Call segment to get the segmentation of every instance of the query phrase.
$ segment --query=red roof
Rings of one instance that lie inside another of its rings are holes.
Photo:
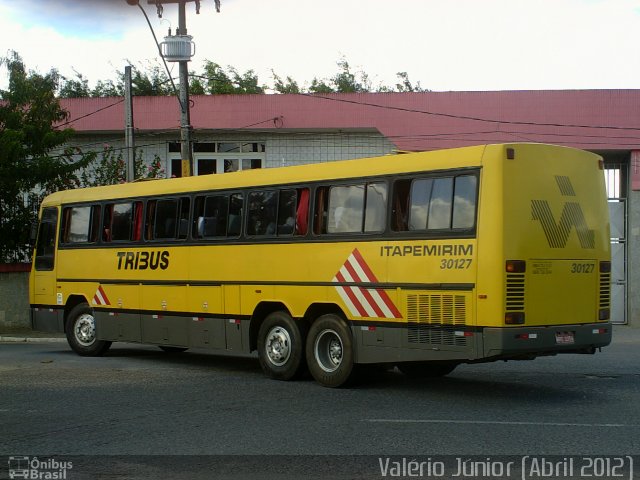
[[[485,143],[528,141],[562,144],[592,150],[625,150],[640,149],[640,90],[558,90],[551,91],[437,92],[415,93],[377,93],[309,95],[220,95],[191,97],[191,123],[194,130],[283,132],[296,131],[377,130],[402,150],[427,150]],[[70,112],[68,127],[84,133],[124,131],[124,103],[121,97],[62,99],[62,106]],[[178,131],[180,123],[179,103],[175,97],[134,97],[134,124],[138,131]]]

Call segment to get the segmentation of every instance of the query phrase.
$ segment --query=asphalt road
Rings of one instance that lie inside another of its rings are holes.
[[[215,470],[220,478],[328,478],[371,478],[374,472],[381,479],[379,457],[436,458],[440,456],[478,456],[485,459],[503,456],[640,455],[640,332],[624,330],[610,347],[595,355],[566,355],[527,361],[461,366],[446,378],[427,381],[411,381],[395,370],[369,373],[350,389],[326,389],[309,380],[280,382],[264,378],[256,358],[218,356],[198,351],[167,355],[154,347],[115,343],[107,356],[100,358],[82,358],[71,352],[65,343],[0,343],[0,478],[8,478],[3,456],[75,457],[76,467],[66,478],[82,478],[80,464],[90,479],[98,472],[112,472],[107,478],[157,478],[173,468],[172,477],[193,478]],[[101,466],[89,474],[88,463]],[[344,477],[334,470],[344,465]]]

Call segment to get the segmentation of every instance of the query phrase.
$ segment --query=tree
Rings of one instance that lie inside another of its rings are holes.
[[[429,90],[423,89],[420,85],[420,81],[413,85],[410,80],[407,72],[398,72],[396,75],[401,83],[396,83],[396,91],[401,92],[423,92]]]
[[[223,67],[217,63],[209,60],[203,61],[203,74],[193,71],[189,71],[189,90],[192,95],[246,94],[264,94],[269,90],[282,94],[293,94],[310,93],[314,94],[335,93],[388,92],[420,92],[429,91],[420,87],[420,82],[412,83],[407,72],[396,73],[398,80],[393,86],[380,85],[375,89],[368,74],[362,70],[354,71],[346,58],[342,57],[336,63],[338,70],[335,75],[328,78],[314,77],[309,86],[303,86],[290,76],[283,78],[272,69],[273,87],[262,84],[254,70],[250,69],[242,73],[232,66]],[[170,96],[176,93],[163,65],[156,61],[150,61],[145,65],[140,64],[133,70],[132,85],[132,95],[159,96]],[[122,71],[116,71],[118,81],[108,80],[99,80],[93,89],[89,88],[88,79],[77,71],[74,79],[62,78],[59,93],[60,98],[87,97],[124,96],[124,75]]]
[[[31,222],[35,219],[33,201],[31,205],[26,200],[36,194],[43,195],[61,188],[72,188],[79,185],[78,170],[87,166],[96,155],[83,154],[79,149],[64,148],[73,134],[73,130],[54,126],[62,125],[68,114],[61,107],[56,94],[60,78],[55,69],[44,75],[27,70],[18,54],[12,51],[7,57],[0,59],[0,65],[8,70],[8,90],[0,90],[0,262],[12,262],[25,260],[28,256],[27,242]]]
[[[279,93],[284,94],[298,94],[302,92],[297,82],[289,76],[287,76],[285,81],[282,80],[281,77],[276,74],[274,70],[272,70],[272,75],[274,79],[274,90]]]
[[[76,76],[75,79],[68,79],[65,77],[61,76],[61,86],[59,90],[59,98],[75,98],[90,97],[92,93],[89,87],[89,81],[80,73],[74,70]]]
[[[218,64],[209,60],[205,60],[204,65],[204,74],[201,78],[205,79],[205,92],[208,94],[264,94],[266,87],[263,85],[259,85],[258,77],[253,70],[247,70],[244,74],[240,74],[234,67],[228,66],[226,70]]]
[[[82,172],[80,176],[80,183],[82,187],[89,187],[118,184],[126,182],[126,163],[124,159],[122,150],[116,150],[110,145],[104,145],[100,156],[91,162]],[[163,168],[161,159],[156,155],[150,165],[146,166],[143,159],[144,157],[143,149],[137,148],[134,161],[134,179],[150,179],[165,178],[165,172]]]

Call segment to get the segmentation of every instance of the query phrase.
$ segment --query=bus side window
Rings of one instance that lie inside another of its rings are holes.
[[[133,231],[131,238],[134,241],[138,241],[142,240],[142,229],[143,223],[142,219],[143,207],[143,203],[140,201],[134,202]]]
[[[303,236],[307,234],[308,228],[309,202],[310,197],[310,193],[308,188],[301,188],[303,189],[298,189],[297,194],[298,199],[297,203],[296,214],[296,218],[295,235],[299,236]]]
[[[376,182],[367,184],[366,196],[365,217],[364,232],[380,232],[385,230],[386,219],[387,215],[387,184],[382,182]]]
[[[154,229],[155,211],[156,213],[157,200],[147,200],[147,205],[145,219],[145,240],[153,240],[154,238],[153,227]]]
[[[451,228],[452,207],[453,193],[453,178],[448,177],[446,178],[438,178],[434,180],[433,189],[429,206],[429,211],[427,225],[427,230],[439,230]]]
[[[183,240],[187,238],[188,234],[189,221],[190,205],[190,197],[182,197],[179,202],[179,214],[178,218],[179,223],[178,228],[178,239]]]
[[[455,183],[455,188],[453,208],[453,213],[452,228],[457,229],[469,229],[475,227],[477,188],[477,177],[473,175],[456,176]]]
[[[317,235],[327,233],[328,203],[329,194],[328,196],[329,187],[322,186],[316,189],[313,224],[313,233]]]
[[[60,242],[64,244],[69,242],[69,234],[71,219],[71,207],[67,207],[62,210],[62,217],[60,229]]]
[[[91,208],[91,223],[89,241],[95,244],[99,240],[101,231],[100,227],[101,213],[101,205],[93,205]]]
[[[242,220],[243,206],[243,195],[240,193],[230,195],[229,211],[228,224],[228,229],[227,233],[229,237],[239,237],[241,233]]]
[[[394,186],[392,204],[392,209],[391,228],[395,231],[407,231],[409,228],[408,223],[410,198],[411,180],[399,180],[394,183]]]
[[[192,226],[192,238],[199,239],[203,238],[204,230],[204,206],[205,196],[197,196],[194,200],[194,206]]]
[[[133,238],[134,226],[134,210],[132,202],[124,203],[114,204],[112,213],[111,230],[111,241],[128,241]]]
[[[328,216],[327,233],[357,233],[362,232],[363,228],[365,196],[365,187],[363,183],[359,185],[339,186],[331,187],[329,191],[329,203]]]
[[[156,201],[156,208],[153,235],[153,239],[175,239],[176,237],[178,205],[178,201],[174,199],[166,199]]]
[[[225,237],[226,235],[228,211],[228,202],[229,200],[227,195],[214,195],[206,197],[204,213],[204,217],[199,222],[199,228],[201,231],[203,236],[208,238],[215,237]]]
[[[276,234],[277,209],[278,196],[275,190],[269,191],[254,191],[249,193],[248,202],[249,200],[248,214],[247,231],[247,235],[264,236]]]
[[[63,221],[66,223],[63,241],[67,243],[85,243],[89,241],[89,231],[91,223],[91,206],[83,206],[81,207],[75,207],[65,208],[63,212]]]
[[[102,241],[105,242],[111,242],[112,238],[112,225],[113,209],[114,205],[112,204],[105,205],[103,222],[103,226]]]
[[[288,189],[279,191],[279,197],[277,223],[277,236],[284,236],[293,235],[296,224],[297,191],[292,189]]]
[[[433,186],[433,179],[430,178],[426,179],[417,179],[412,182],[411,187],[410,204],[408,228],[411,231],[415,231],[426,230],[429,211],[429,206],[431,198]]]

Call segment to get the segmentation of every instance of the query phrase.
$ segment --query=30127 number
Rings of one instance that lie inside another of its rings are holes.
[[[442,259],[440,265],[440,269],[457,269],[461,270],[470,268],[473,259]]]
[[[593,273],[594,269],[595,269],[595,265],[591,263],[572,263],[571,268],[571,273],[574,274],[588,274]]]

